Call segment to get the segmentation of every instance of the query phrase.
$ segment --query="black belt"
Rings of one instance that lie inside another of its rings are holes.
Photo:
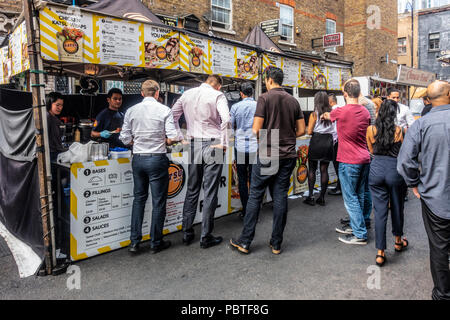
[[[136,153],[133,155],[142,156],[159,156],[166,155],[166,153]]]

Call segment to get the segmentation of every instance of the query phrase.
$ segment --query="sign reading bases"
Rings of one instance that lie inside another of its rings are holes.
[[[265,34],[269,37],[273,37],[280,36],[279,25],[280,27],[280,20],[278,19],[273,19],[275,20],[270,20],[261,22],[261,28]]]
[[[329,48],[339,46],[343,46],[343,34],[341,33],[337,33],[333,34],[323,35],[323,47],[325,48]]]

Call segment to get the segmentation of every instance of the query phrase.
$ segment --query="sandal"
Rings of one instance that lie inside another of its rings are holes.
[[[399,248],[398,250],[397,247],[394,247],[396,252],[401,252],[407,248],[409,244],[408,240],[405,238],[404,237],[400,243],[395,242],[395,246],[401,246],[400,250]],[[404,244],[405,243],[407,244]]]
[[[376,265],[380,267],[381,267],[385,264],[386,260],[387,260],[385,254],[384,256],[380,255],[376,255]],[[377,258],[382,258],[383,260],[380,264],[377,260]]]

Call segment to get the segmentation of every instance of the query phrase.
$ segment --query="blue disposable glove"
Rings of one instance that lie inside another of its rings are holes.
[[[105,130],[101,132],[100,135],[102,138],[107,139],[111,136],[111,133],[107,130]]]

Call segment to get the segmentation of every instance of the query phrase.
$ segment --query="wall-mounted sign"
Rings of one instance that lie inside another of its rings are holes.
[[[161,15],[157,15],[157,16],[164,24],[169,26],[176,27],[178,26],[178,18],[174,17],[167,16]]]
[[[333,34],[323,35],[323,47],[326,48],[330,48],[338,46],[343,46],[343,33],[337,33]]]
[[[273,37],[280,36],[280,20],[278,19],[274,19],[276,20],[270,20],[261,22],[261,27],[265,34],[269,37]]]
[[[423,87],[426,87],[432,82],[436,79],[436,74],[429,72],[425,71],[404,66],[399,66],[398,73],[397,82],[401,84],[411,85]]]

